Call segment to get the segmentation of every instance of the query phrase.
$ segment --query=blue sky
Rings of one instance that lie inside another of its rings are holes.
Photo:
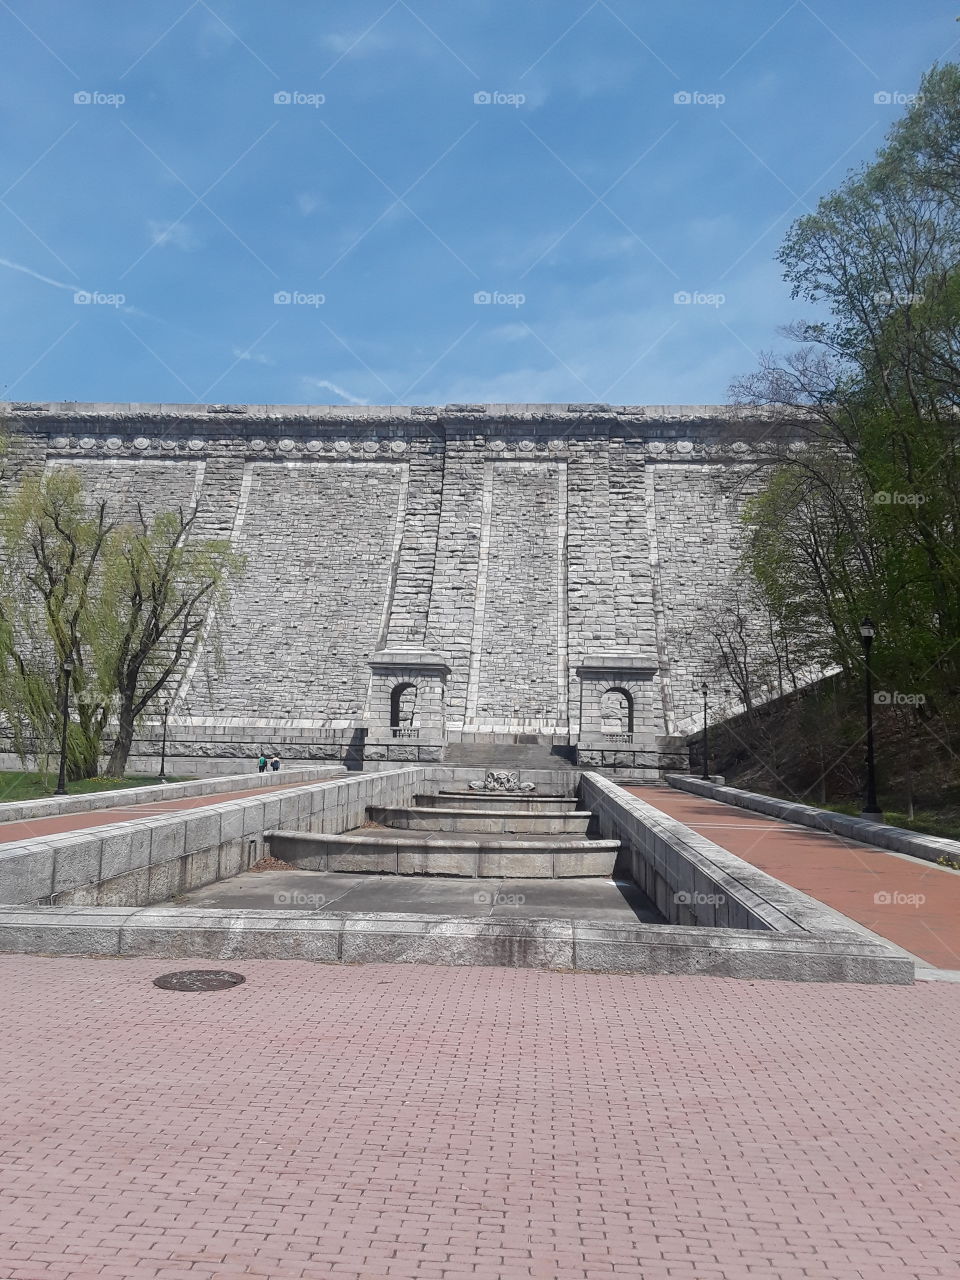
[[[130,6],[129,0],[0,0],[3,47],[0,293],[4,337],[0,397],[17,400],[327,403],[567,402],[713,403],[726,401],[730,381],[777,341],[777,327],[797,315],[773,256],[789,223],[874,152],[928,65],[957,54],[956,2],[904,6],[901,0],[739,0],[471,2],[163,0]]]

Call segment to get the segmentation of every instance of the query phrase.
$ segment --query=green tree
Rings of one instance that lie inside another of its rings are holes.
[[[59,737],[65,662],[72,664],[68,765],[71,777],[95,777],[105,738],[114,730],[108,772],[119,777],[126,766],[137,720],[162,693],[176,686],[201,638],[227,602],[230,580],[243,562],[226,541],[193,538],[198,510],[166,512],[149,521],[140,507],[131,522],[112,518],[106,501],[86,502],[78,473],[65,469],[22,483],[0,517],[4,565],[0,591],[0,705],[21,754],[50,752]]]
[[[765,356],[756,372],[735,385],[734,395],[743,402],[773,406],[803,448],[770,443],[771,477],[760,497],[747,504],[748,535],[746,565],[764,593],[799,632],[817,635],[822,660],[851,670],[860,659],[856,625],[865,612],[877,617],[883,637],[875,652],[878,674],[898,687],[928,692],[946,712],[960,687],[960,461],[957,432],[960,408],[960,67],[935,67],[925,76],[916,101],[894,130],[875,162],[853,176],[790,229],[779,255],[794,295],[820,307],[827,318],[787,330],[796,347],[785,357]]]

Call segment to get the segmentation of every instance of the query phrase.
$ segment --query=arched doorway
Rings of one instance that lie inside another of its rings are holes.
[[[632,735],[634,731],[634,704],[632,695],[625,689],[618,687],[613,687],[604,691],[600,700],[601,732],[606,735],[614,734],[621,735]]]
[[[390,726],[394,729],[412,729],[416,705],[416,687],[414,683],[406,682],[398,684],[392,689],[390,697]]]

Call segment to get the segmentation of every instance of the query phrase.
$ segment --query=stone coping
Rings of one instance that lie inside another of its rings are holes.
[[[913,963],[879,945],[854,936],[815,938],[805,934],[781,934],[654,925],[623,926],[537,918],[504,920],[379,913],[348,913],[178,908],[38,908],[27,910],[0,907],[0,951],[57,955],[137,956],[222,960],[295,958],[330,963],[405,963],[518,967],[632,974],[707,974],[748,979],[904,984],[913,982]]]
[[[493,810],[486,808],[478,809],[443,807],[434,807],[418,804],[411,806],[393,806],[388,809],[380,806],[372,806],[383,812],[410,814],[417,816],[436,816],[446,818],[467,816],[481,818],[514,818],[520,816],[535,823],[546,823],[562,818],[575,818],[582,819],[591,817],[591,810],[567,809],[554,812],[521,812],[516,809]]]
[[[469,852],[495,850],[526,852],[556,851],[560,853],[610,851],[620,848],[620,841],[615,839],[588,839],[561,833],[549,833],[531,840],[526,834],[514,835],[499,833],[491,835],[420,831],[408,831],[401,828],[382,828],[384,829],[338,833],[308,833],[278,829],[265,831],[264,838],[268,842],[274,838],[316,846],[333,842],[339,845],[351,845],[359,848],[389,845],[435,845],[443,849],[461,849]],[[438,811],[447,816],[449,811]]]
[[[790,417],[782,408],[727,405],[614,405],[606,403],[453,403],[442,406],[389,405],[223,404],[124,402],[0,402],[0,415],[33,420],[92,419],[144,421],[154,419],[170,419],[182,422],[206,421],[220,432],[243,420],[287,421],[293,419],[329,420],[335,422],[410,422],[419,418],[460,417],[549,421],[629,417],[658,422],[728,422],[766,424]]]
[[[184,782],[146,785],[133,788],[60,797],[51,797],[19,802],[0,802],[0,824],[62,815],[120,808],[200,796],[327,780],[346,776],[347,770],[342,765],[317,765],[271,771],[215,776]]]
[[[928,835],[889,825],[735,788],[684,775],[668,774],[663,778],[671,787],[752,811],[761,813],[861,843],[935,862],[944,856],[960,864],[960,841]]]

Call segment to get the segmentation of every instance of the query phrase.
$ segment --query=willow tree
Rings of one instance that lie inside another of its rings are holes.
[[[87,501],[77,472],[60,468],[49,475],[22,483],[0,516],[3,569],[0,592],[0,704],[21,754],[50,752],[60,732],[66,663],[70,666],[71,722],[67,744],[70,777],[95,777],[106,735],[114,730],[108,774],[123,775],[138,718],[180,680],[202,636],[226,602],[230,579],[243,563],[227,542],[194,537],[198,508],[178,509],[148,519],[139,506],[132,520],[120,520],[106,500]]]

